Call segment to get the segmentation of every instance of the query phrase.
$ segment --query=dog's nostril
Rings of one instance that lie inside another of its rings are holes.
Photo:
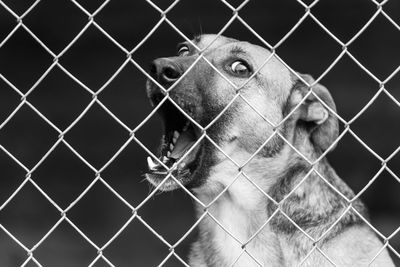
[[[151,63],[149,68],[150,74],[152,77],[157,77],[157,67],[155,63],[153,63],[155,62]]]
[[[168,84],[173,82],[177,80],[181,75],[181,70],[179,66],[170,59],[166,58],[160,58],[155,60],[150,64],[149,69],[150,74],[152,77],[160,82],[168,83]]]
[[[177,80],[180,76],[180,72],[175,68],[171,66],[165,66],[163,70],[163,75],[165,79],[170,80]]]

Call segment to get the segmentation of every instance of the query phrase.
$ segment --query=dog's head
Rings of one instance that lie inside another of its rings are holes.
[[[151,63],[150,72],[153,78],[166,89],[171,88],[166,99],[166,93],[150,80],[147,83],[147,93],[153,107],[163,102],[158,110],[164,123],[164,132],[159,151],[159,161],[168,167],[173,169],[172,174],[185,186],[193,188],[205,184],[212,168],[224,161],[228,161],[232,159],[240,165],[256,152],[253,161],[268,159],[284,160],[280,155],[284,148],[288,146],[274,130],[278,129],[282,136],[296,146],[305,146],[308,150],[318,153],[327,149],[338,135],[338,124],[336,119],[324,105],[335,111],[335,104],[326,88],[318,84],[313,87],[313,91],[326,105],[321,104],[315,96],[311,95],[292,113],[293,109],[310,90],[276,58],[266,49],[256,45],[220,36],[210,45],[216,35],[202,35],[194,39],[193,43],[203,51],[204,58],[198,59],[199,51],[188,42],[179,44],[177,56],[156,59]],[[148,157],[149,171],[146,178],[154,185],[158,185],[168,174],[167,170],[156,160]],[[172,179],[168,179],[160,189],[165,190],[172,190],[179,187]],[[309,75],[302,75],[303,79],[310,83],[314,82]],[[290,118],[280,123],[290,113]],[[269,61],[262,65],[269,56]]]

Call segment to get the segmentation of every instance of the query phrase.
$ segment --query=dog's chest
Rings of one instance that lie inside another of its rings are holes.
[[[223,211],[221,215],[221,224],[225,226],[226,229],[218,228],[216,230],[216,241],[219,247],[223,248],[224,258],[228,260],[229,264],[237,260],[236,266],[259,266],[256,261],[264,265],[269,262],[278,262],[280,251],[277,251],[278,245],[274,244],[276,239],[268,228],[268,226],[263,229],[252,239],[253,235],[263,227],[262,218],[254,218],[258,215],[243,214],[240,210],[236,210],[231,207],[223,207]],[[246,252],[243,253],[242,246],[244,244],[246,248]],[[236,240],[229,235],[231,234],[239,240]]]
[[[209,211],[219,223],[216,223],[213,218],[208,218],[203,221],[200,227],[200,234],[202,238],[199,241],[203,243],[201,247],[203,251],[200,253],[207,256],[210,262],[206,266],[230,266],[235,262],[234,266],[242,267],[263,266],[282,266],[281,262],[282,258],[279,244],[276,237],[270,230],[268,225],[262,228],[265,221],[261,218],[260,214],[255,214],[251,215],[227,201],[224,201],[216,203]],[[245,250],[241,249],[244,245]],[[253,237],[257,232],[257,236]]]

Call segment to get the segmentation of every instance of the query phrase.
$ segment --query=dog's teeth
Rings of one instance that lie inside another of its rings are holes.
[[[155,169],[157,166],[157,164],[153,162],[152,158],[149,156],[148,155],[147,160],[148,166],[150,170]]]
[[[166,156],[162,156],[164,157],[162,159],[163,163],[167,163],[168,159]]]
[[[174,131],[173,138],[173,143],[177,143],[176,142],[179,136],[180,135],[178,131]]]
[[[171,143],[169,147],[170,149],[171,152],[174,148],[174,145]]]
[[[169,150],[167,153],[167,157],[170,157],[171,153]]]

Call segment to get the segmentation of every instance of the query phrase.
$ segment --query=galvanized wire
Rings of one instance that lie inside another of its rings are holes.
[[[102,253],[129,225],[134,220],[138,221],[153,233],[171,251],[158,266],[164,265],[170,257],[174,257],[185,266],[189,266],[181,256],[176,253],[175,249],[198,225],[206,217],[210,218],[242,247],[242,251],[230,265],[234,266],[243,254],[247,254],[258,266],[265,266],[245,248],[262,230],[276,214],[280,213],[286,218],[308,239],[314,244],[312,248],[299,265],[303,264],[315,250],[322,255],[334,266],[338,265],[328,257],[318,245],[318,241],[322,239],[340,220],[349,211],[356,213],[385,243],[370,263],[387,247],[400,259],[400,254],[389,244],[390,239],[400,231],[400,227],[388,236],[383,235],[352,206],[353,202],[370,187],[382,172],[386,171],[400,183],[400,178],[386,165],[400,150],[400,146],[386,158],[382,157],[365,143],[351,128],[352,124],[369,108],[383,92],[400,108],[400,102],[384,87],[400,70],[400,65],[384,80],[379,79],[347,49],[371,24],[380,14],[400,32],[400,26],[382,9],[388,0],[380,2],[371,0],[376,6],[377,10],[356,34],[347,42],[342,41],[312,13],[312,7],[320,1],[315,1],[308,5],[301,0],[295,0],[306,10],[298,21],[274,46],[270,44],[262,37],[240,16],[240,10],[251,0],[245,0],[236,8],[225,0],[220,0],[233,14],[210,43],[203,49],[198,48],[168,17],[168,13],[182,0],[176,0],[164,10],[150,0],[144,0],[160,14],[160,19],[139,43],[129,51],[96,21],[96,15],[106,7],[110,0],[105,0],[92,14],[75,0],[70,0],[89,20],[75,37],[58,54],[52,51],[24,22],[24,17],[33,10],[41,0],[37,0],[20,16],[1,0],[0,5],[16,19],[16,25],[0,43],[0,50],[19,29],[25,30],[52,58],[53,62],[25,94],[0,72],[0,78],[21,97],[21,101],[0,125],[0,130],[9,123],[23,106],[27,106],[33,111],[47,124],[58,133],[58,139],[33,167],[29,168],[2,145],[0,149],[21,168],[25,171],[25,179],[4,203],[0,203],[1,212],[10,202],[28,183],[34,186],[39,193],[45,197],[50,204],[60,212],[60,218],[38,242],[29,248],[16,238],[4,225],[0,224],[0,229],[27,253],[27,257],[22,266],[32,262],[38,266],[42,266],[35,256],[35,251],[54,231],[62,222],[66,222],[76,230],[98,253],[89,266],[93,266],[100,259],[110,266],[115,265]],[[308,86],[309,91],[292,111],[276,125],[270,121],[241,94],[241,90],[273,56],[294,75]],[[229,83],[236,95],[229,103],[209,124],[203,127],[194,120],[175,102],[169,97],[169,93],[201,59],[211,66],[222,79]],[[261,189],[243,169],[271,139],[276,136],[280,138],[313,167],[291,192],[278,202]],[[322,236],[316,238],[312,237],[280,209],[281,205],[313,172],[349,204],[344,211]],[[170,87],[166,89],[154,79],[132,58],[132,54],[146,42],[163,23],[167,24],[183,38],[198,50],[199,56],[182,76]],[[190,121],[202,131],[202,135],[177,163],[169,168],[161,161],[136,137],[136,133],[156,112],[167,99]],[[267,123],[276,129],[251,156],[241,165],[233,159],[207,135],[207,131],[239,97],[246,103]],[[236,19],[270,50],[271,54],[246,82],[238,86],[233,83],[204,56],[204,52],[216,41]],[[328,149],[316,160],[312,162],[293,146],[278,129],[311,94],[345,126],[344,130]],[[314,167],[340,140],[346,134],[350,134],[375,157],[381,162],[382,167],[357,195],[349,200],[320,173]],[[237,167],[238,172],[229,185],[223,190],[209,203],[204,203],[182,185],[172,172],[183,158],[191,152],[205,138],[211,143],[228,159]],[[241,241],[231,232],[208,210],[229,188],[239,177],[243,177],[278,207],[255,233],[245,242]],[[337,63],[345,54],[352,60],[379,85],[379,89],[366,105],[351,119],[347,121],[328,106],[313,90],[313,86],[319,82]],[[159,189],[168,179],[173,179],[197,203],[205,210],[188,231],[176,243],[170,243],[158,233],[139,215],[141,208]],[[168,174],[154,190],[136,206],[132,205],[101,177],[103,172],[132,141],[136,143],[142,148],[156,161],[168,170]],[[94,26],[121,51],[128,57],[97,91],[93,90],[69,71],[59,60],[81,37],[90,26]],[[164,99],[133,129],[128,126],[113,113],[98,97],[129,63],[134,66],[165,93]],[[310,84],[279,57],[277,50],[298,28],[309,17],[343,49],[324,72]],[[87,113],[95,103],[99,106],[126,131],[128,138],[113,156],[101,168],[96,168],[71,145],[64,137]],[[79,160],[93,171],[93,181],[64,210],[32,179],[36,170],[62,142]],[[130,209],[132,214],[120,229],[102,246],[95,243],[68,217],[68,213],[95,185],[100,183],[119,199],[120,203]],[[91,101],[71,124],[63,130],[58,127],[28,100],[30,95],[55,67],[61,70],[92,97]]]

